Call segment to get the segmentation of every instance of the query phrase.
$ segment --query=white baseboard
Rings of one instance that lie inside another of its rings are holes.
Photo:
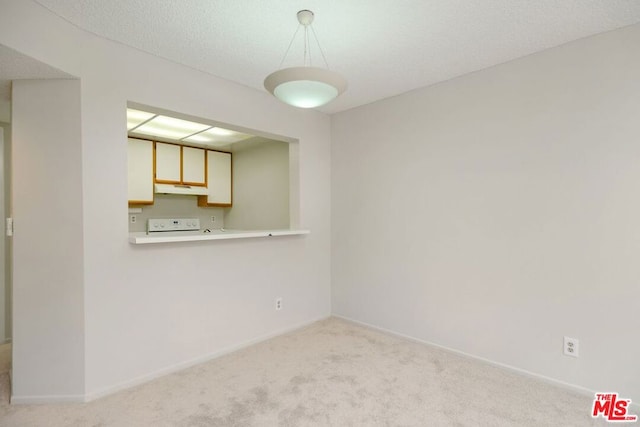
[[[417,338],[380,327],[334,313],[332,316],[338,318],[378,331],[405,339],[434,347],[469,358],[474,359],[501,368],[516,372],[522,375],[540,380],[578,393],[593,398],[596,392],[587,388],[562,381],[506,364],[498,362],[448,347],[435,343]],[[640,402],[632,402],[631,405],[634,411],[640,411]]]
[[[46,404],[69,403],[81,403],[85,402],[85,395],[72,395],[28,396],[20,396],[12,395],[9,402],[13,405],[32,404]]]
[[[206,355],[202,356],[183,362],[178,363],[139,377],[111,386],[95,391],[88,393],[84,396],[82,401],[87,402],[139,385],[143,384],[158,378],[220,357],[225,355],[278,336],[300,329],[312,324],[330,317],[330,315],[326,315],[278,330],[240,343]]]

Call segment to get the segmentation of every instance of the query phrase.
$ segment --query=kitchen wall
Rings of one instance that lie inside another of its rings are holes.
[[[85,377],[82,386],[44,371],[46,364],[25,354],[15,361],[12,379],[31,385],[20,390],[19,402],[64,400],[66,394],[93,399],[330,315],[330,119],[322,113],[288,107],[264,91],[247,88],[83,32],[32,1],[0,0],[0,43],[80,78],[81,111],[73,114],[82,129],[81,142],[68,157],[57,157],[57,167],[79,173],[77,184],[82,188],[58,186],[65,182],[54,172],[47,176],[60,193],[69,192],[75,203],[60,207],[60,213],[81,218],[70,234],[74,240],[80,232],[81,242],[72,241],[83,270],[80,288],[73,287],[74,298],[80,298],[80,305],[61,304],[59,310],[84,308],[84,335],[77,340],[82,344],[84,363],[75,364],[69,378]],[[126,119],[125,110],[129,101],[299,140],[299,224],[312,232],[306,236],[137,246],[128,244]],[[34,293],[24,295],[26,307],[15,306],[15,323],[39,315],[42,323],[58,324],[65,315],[46,309],[51,302]],[[55,340],[62,331],[43,329],[37,337],[25,336],[17,326],[14,340],[28,341],[34,346],[54,340],[58,357],[76,359],[76,345]],[[38,268],[15,259],[15,274],[32,269],[34,288],[46,288],[52,279],[45,273],[57,263],[56,251],[39,259]],[[60,238],[54,227],[40,227],[28,242],[33,247],[59,247]],[[50,198],[50,186],[15,195],[38,205],[34,212],[41,212],[48,207],[37,202]],[[48,159],[49,152],[34,150],[22,165],[27,172]],[[57,384],[52,388],[42,388],[32,382],[40,373]],[[278,296],[287,300],[286,309],[275,312],[273,302]]]
[[[271,141],[238,150],[233,151],[233,207],[226,210],[225,219],[226,229],[290,229],[289,201],[290,191],[290,181],[289,142]]]
[[[291,166],[298,164],[288,160],[297,151],[288,149],[291,143],[255,137],[253,139],[240,142],[226,148],[232,152],[233,190],[233,204],[232,208],[198,207],[196,196],[188,196],[156,194],[154,204],[147,206],[138,206],[143,212],[129,213],[129,232],[145,232],[148,218],[188,217],[200,219],[201,229],[218,229],[222,228],[250,230],[271,229],[290,229],[290,187],[296,180],[289,177],[298,174],[297,168]],[[131,222],[131,216],[136,216],[136,223]]]
[[[640,265],[640,102],[640,24],[581,40],[462,77],[332,116],[332,293],[333,313],[592,391],[612,390],[640,402],[640,341],[636,337],[640,324],[638,313]],[[562,356],[563,335],[580,339],[580,358]]]
[[[156,194],[153,205],[137,206],[143,209],[141,213],[129,213],[129,232],[145,232],[148,218],[198,218],[200,221],[200,229],[224,228],[224,208],[212,207],[203,208],[197,206],[197,196],[187,195],[174,195]],[[132,224],[131,219],[132,215],[136,217],[136,222]],[[211,221],[211,217],[215,217],[215,221]]]

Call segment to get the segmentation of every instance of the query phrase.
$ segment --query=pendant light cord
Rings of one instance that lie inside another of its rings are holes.
[[[309,66],[312,66],[311,60],[310,49],[308,38],[308,25],[304,25],[304,49],[303,62],[303,66],[307,66],[307,55],[309,59]]]
[[[318,46],[318,48],[324,61],[326,68],[329,69],[329,66],[327,61],[323,50],[322,49],[316,34],[314,28],[313,30],[313,26],[310,26],[315,39]]]
[[[280,69],[281,69],[294,41],[297,34],[299,30],[301,25],[299,25],[293,35],[286,51],[280,63],[279,68]]]
[[[308,56],[309,66],[312,66],[311,52],[308,33],[308,28],[310,28],[322,57],[323,60],[327,69],[329,69],[329,66],[326,57],[313,27],[311,24],[305,25],[300,24],[296,29],[291,39],[287,49],[279,65],[279,69],[281,69],[289,53],[296,36],[300,29],[300,27],[304,27],[304,37],[303,35],[304,50],[303,65],[307,67],[307,58]]]

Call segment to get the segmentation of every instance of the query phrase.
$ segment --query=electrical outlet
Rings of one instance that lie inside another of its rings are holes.
[[[564,337],[563,354],[565,355],[575,357],[579,357],[579,340],[575,338],[571,338],[566,336]]]
[[[137,216],[135,215],[130,215],[130,223],[134,224],[135,223],[137,222]]]
[[[281,310],[283,306],[283,302],[282,297],[280,297],[275,300],[275,310],[277,311]]]
[[[215,216],[211,216],[211,221],[212,223],[215,222],[216,218]]]

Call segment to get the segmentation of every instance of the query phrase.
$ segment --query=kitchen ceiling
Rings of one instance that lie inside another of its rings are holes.
[[[263,78],[277,69],[297,26],[296,11],[308,8],[315,12],[314,28],[331,68],[347,77],[349,86],[345,94],[318,110],[334,113],[449,79],[588,36],[640,22],[640,0],[310,0],[306,1],[226,0],[36,0],[42,5],[79,27],[96,34],[191,67],[263,91]],[[294,45],[283,66],[302,65],[302,51]]]
[[[254,137],[252,135],[209,124],[201,123],[197,121],[182,119],[131,108],[127,108],[127,130],[130,136],[136,136],[163,141],[177,142],[183,144],[199,146],[207,148],[215,148],[228,147],[234,143]]]

